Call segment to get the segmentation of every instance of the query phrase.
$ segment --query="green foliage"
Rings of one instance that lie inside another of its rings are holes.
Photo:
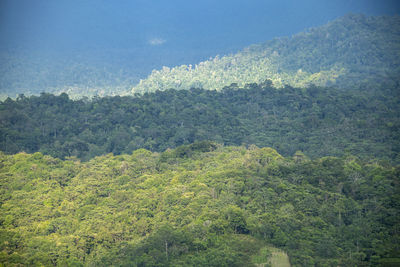
[[[304,89],[288,87],[278,89],[271,87],[268,81],[259,85],[253,84],[247,85],[245,90],[239,90],[234,84],[220,92],[197,89],[177,91],[172,90],[147,94],[139,97],[118,97],[96,98],[91,101],[73,101],[65,94],[58,96],[43,93],[40,97],[21,97],[16,100],[8,99],[0,103],[0,149],[7,153],[15,153],[23,151],[33,153],[38,151],[60,158],[75,156],[85,161],[97,156],[109,153],[117,154],[130,153],[134,150],[144,148],[153,151],[162,151],[184,145],[172,154],[167,151],[163,153],[162,160],[190,157],[199,152],[204,152],[214,150],[216,146],[203,140],[208,140],[227,145],[245,145],[269,146],[286,156],[297,154],[296,158],[301,161],[308,157],[339,156],[349,153],[365,158],[374,157],[397,162],[400,149],[398,130],[400,126],[399,98],[398,87],[378,87],[374,90],[353,90],[347,92],[339,89],[312,87]]]
[[[278,247],[289,255],[292,266],[366,266],[376,264],[387,266],[395,265],[399,254],[400,190],[400,167],[377,161],[365,161],[351,155],[310,159],[303,157],[301,153],[284,158],[271,148],[243,147],[225,147],[208,142],[202,142],[159,153],[141,149],[129,154],[114,156],[110,154],[83,163],[75,158],[60,160],[39,153],[10,155],[0,154],[0,264],[7,266],[29,265],[60,266],[249,266],[266,263],[279,256],[271,246]]]
[[[382,83],[391,86],[399,82],[400,70],[398,64],[400,56],[400,20],[398,16],[369,17],[361,15],[347,15],[320,27],[311,29],[288,38],[277,38],[260,45],[253,45],[235,54],[211,59],[192,66],[183,65],[172,68],[164,67],[160,70],[154,70],[147,78],[142,80],[132,89],[133,93],[153,92],[157,90],[200,88],[211,90],[220,90],[233,83],[241,87],[251,83],[260,83],[269,78],[277,88],[287,85],[298,87],[306,87],[312,84],[320,86],[337,86],[345,88],[353,87],[372,88]]]
[[[113,97],[73,100],[65,93],[58,96],[43,93],[39,96],[9,98],[0,103],[0,179],[0,266],[248,266],[274,263],[274,258],[287,264],[286,252],[293,266],[397,266],[400,252],[399,224],[400,220],[400,166],[393,166],[400,161],[398,66],[399,50],[398,17],[369,17],[349,15],[320,28],[286,39],[276,39],[264,45],[251,47],[236,55],[205,62],[193,68],[184,66],[153,73],[148,80],[142,82],[138,91],[152,91],[156,89],[202,87],[221,91],[199,89],[158,91],[133,97]],[[306,86],[310,83],[327,85],[335,84],[352,90]],[[303,90],[282,84],[303,85]]]

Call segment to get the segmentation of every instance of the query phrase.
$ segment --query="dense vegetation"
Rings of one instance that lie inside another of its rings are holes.
[[[399,65],[400,51],[400,16],[371,17],[360,15],[347,15],[321,27],[297,34],[290,38],[278,38],[259,45],[253,45],[234,55],[225,56],[202,62],[194,66],[183,65],[172,68],[165,67],[160,70],[154,71],[131,90],[135,93],[140,93],[159,90],[173,89],[187,89],[193,87],[200,87],[205,89],[218,90],[234,82],[243,87],[246,83],[259,83],[267,79],[272,79],[274,86],[281,87],[287,84],[296,87],[305,87],[312,83],[320,86],[359,87],[373,87],[382,83],[391,86],[399,81],[400,73]]]
[[[251,84],[242,89],[234,85],[227,87],[221,92],[197,89],[177,91],[176,90],[160,91],[135,97],[118,97],[96,98],[90,101],[81,100],[77,101],[70,100],[66,94],[56,96],[44,93],[40,96],[20,97],[15,100],[8,99],[0,103],[0,150],[9,153],[25,152],[32,153],[39,151],[59,158],[74,156],[87,160],[95,156],[111,152],[115,154],[130,153],[135,149],[144,148],[154,151],[160,151],[196,141],[209,140],[228,145],[254,144],[261,147],[266,146],[272,147],[285,156],[292,155],[299,150],[312,158],[330,155],[356,154],[361,157],[376,157],[399,162],[400,140],[399,131],[400,117],[398,88],[382,88],[376,91],[345,91],[332,88],[311,87],[306,89],[287,87],[277,90],[268,81],[259,85]]]
[[[340,158],[330,157],[310,160],[301,153],[284,158],[271,148],[243,147],[225,147],[209,142],[201,142],[156,154],[143,149],[125,155],[97,157],[85,163],[72,159],[64,161],[37,153],[32,154],[0,155],[0,263],[10,266],[30,265],[63,266],[250,266],[254,263],[267,262],[268,252],[264,248],[272,245],[283,249],[289,254],[292,266],[366,266],[384,263],[399,264],[399,243],[400,168],[380,164],[375,161],[366,162],[349,155]]]
[[[324,26],[289,38],[282,38],[249,48],[235,55],[210,60],[195,66],[183,66],[157,71],[133,89],[134,95],[72,100],[68,94],[53,95],[49,93],[0,101],[0,266],[268,266],[274,254],[289,255],[291,266],[400,266],[400,68],[400,17],[371,17],[348,15]],[[121,69],[118,76],[104,68],[94,69],[73,60],[70,71],[58,73],[50,67],[43,73],[56,79],[44,84],[39,75],[33,84],[31,93],[50,84],[55,91],[67,89],[75,96],[81,95],[81,84],[87,84],[91,94],[118,94],[135,78]],[[23,86],[24,80],[10,74],[21,67],[22,61],[8,60],[0,69],[9,78],[1,81],[0,88]]]

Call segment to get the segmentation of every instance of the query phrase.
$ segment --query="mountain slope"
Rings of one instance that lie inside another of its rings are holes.
[[[271,246],[278,247],[288,253],[292,266],[367,266],[385,261],[398,262],[399,248],[399,169],[387,164],[381,165],[375,161],[365,162],[349,155],[342,158],[327,157],[311,161],[301,154],[285,159],[273,149],[252,147],[224,147],[208,142],[201,142],[160,153],[138,150],[129,155],[97,157],[86,163],[71,159],[64,161],[37,153],[33,154],[0,155],[0,264],[7,266],[204,266],[251,266],[267,262],[268,255],[274,254],[275,250],[259,250]]]
[[[7,96],[16,97],[20,94],[31,95],[37,95],[43,92],[58,94],[65,92],[74,98],[116,95],[129,95],[132,85],[139,82],[140,78],[146,77],[154,68],[168,64],[181,64],[188,61],[198,61],[216,53],[214,50],[201,49],[197,51],[184,52],[174,47],[158,48],[142,46],[122,49],[100,48],[82,48],[72,51],[65,51],[61,48],[57,51],[42,49],[38,51],[29,49],[13,49],[0,51],[0,100],[6,99]]]
[[[259,83],[271,78],[275,86],[281,87],[286,84],[299,87],[304,87],[311,83],[318,85],[336,85],[342,87],[365,86],[372,87],[378,84],[395,84],[400,76],[400,16],[369,17],[361,15],[347,15],[319,28],[314,28],[289,38],[278,38],[261,45],[253,45],[234,55],[219,57],[202,62],[194,66],[183,65],[172,68],[165,67],[160,70],[155,70],[145,79],[131,89],[133,93],[140,93],[171,88],[178,89],[188,89],[192,87],[218,90],[233,83],[237,83],[240,87],[247,83]]]

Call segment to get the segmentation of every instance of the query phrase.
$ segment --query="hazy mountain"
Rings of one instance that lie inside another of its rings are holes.
[[[319,85],[333,85],[345,87],[366,85],[372,87],[376,84],[393,83],[399,76],[400,37],[399,16],[369,17],[361,15],[347,15],[324,26],[306,31],[290,37],[273,39],[263,44],[250,46],[235,54],[209,59],[193,66],[182,65],[172,68],[165,67],[159,70],[153,70],[163,65],[172,66],[188,62],[197,62],[217,53],[208,45],[200,44],[188,51],[181,45],[167,42],[162,38],[151,38],[146,42],[132,41],[136,45],[120,47],[84,47],[63,50],[62,44],[57,48],[3,49],[0,55],[0,97],[13,96],[22,93],[28,95],[43,92],[61,93],[66,91],[71,97],[84,96],[125,95],[130,93],[133,85],[132,93],[140,93],[171,88],[180,89],[188,89],[192,87],[202,87],[206,89],[220,89],[232,83],[242,86],[247,83],[262,82],[266,79],[271,79],[277,87],[287,84],[302,87],[311,83]],[[145,80],[139,80],[152,71]]]
[[[171,63],[178,64],[200,58],[207,58],[208,51],[185,53],[165,48],[160,48],[141,46],[142,47],[120,49],[114,48],[100,48],[94,49],[82,48],[76,51],[62,51],[46,50],[34,51],[12,49],[0,52],[0,98],[4,99],[8,96],[15,97],[19,94],[31,95],[43,92],[59,93],[64,92],[68,93],[71,97],[117,95],[129,94],[132,86],[158,66]]]
[[[375,16],[353,15],[349,14],[318,28],[313,28],[288,38],[277,38],[260,45],[252,45],[235,54],[211,59],[192,66],[183,65],[172,68],[165,67],[160,70],[156,70],[132,89],[133,94],[172,88],[177,89],[188,89],[192,87],[199,87],[219,90],[232,83],[237,83],[240,87],[247,83],[260,83],[267,79],[272,79],[274,85],[280,87],[286,84],[293,86],[303,87],[311,83],[318,85],[329,86],[333,85],[346,88],[366,86],[373,87],[378,84],[394,84],[398,82],[400,75],[400,16]]]

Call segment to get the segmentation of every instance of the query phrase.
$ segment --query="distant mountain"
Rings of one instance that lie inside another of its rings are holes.
[[[58,94],[65,91],[72,98],[87,96],[127,95],[132,93],[141,93],[172,88],[179,89],[188,89],[195,87],[219,90],[234,83],[241,87],[249,83],[261,83],[268,79],[273,81],[274,86],[281,87],[286,84],[297,87],[305,87],[312,83],[317,85],[347,87],[373,87],[377,84],[385,83],[394,86],[400,76],[400,16],[371,17],[360,15],[347,15],[328,24],[290,37],[277,38],[262,44],[250,46],[235,54],[209,59],[193,66],[180,65],[184,62],[199,62],[219,52],[203,46],[190,52],[184,52],[178,47],[165,46],[161,47],[147,46],[121,49],[107,48],[91,48],[83,47],[78,51],[64,51],[61,46],[57,51],[41,48],[2,50],[0,54],[0,99],[4,99],[8,96],[15,97],[19,94],[31,95],[46,92]],[[153,70],[164,65],[179,65],[172,68],[164,67],[158,70]],[[152,71],[146,79],[140,80]]]
[[[400,73],[400,16],[367,16],[350,14],[317,28],[313,28],[290,37],[277,38],[262,44],[249,46],[236,54],[211,59],[192,66],[183,65],[172,68],[164,67],[160,70],[154,70],[146,79],[142,80],[132,89],[132,93],[141,93],[172,88],[177,89],[188,89],[192,87],[199,87],[219,90],[233,83],[243,86],[248,83],[260,83],[267,79],[272,79],[274,86],[281,87],[286,84],[298,87],[304,87],[310,84],[322,86],[357,87],[373,87],[378,84],[394,85],[399,81]]]
[[[13,49],[0,51],[0,99],[5,99],[9,96],[15,98],[18,94],[33,95],[39,95],[42,91],[57,94],[65,92],[72,98],[79,98],[83,96],[98,96],[129,95],[133,84],[139,83],[140,78],[146,77],[153,69],[166,64],[178,65],[188,61],[197,62],[217,53],[204,49],[189,52],[183,52],[174,47],[150,47],[144,46],[122,49],[96,48],[91,49],[87,48],[71,51],[61,48],[56,51],[42,48],[37,50],[33,48],[27,49]]]
[[[14,49],[16,50],[2,51],[0,55],[0,98],[6,98],[7,96],[14,97],[20,94],[30,95],[45,92],[59,93],[66,92],[72,96],[111,95],[120,94],[124,91],[129,91],[131,84],[138,81],[140,76],[134,74],[139,72],[135,69],[128,70],[123,62],[118,62],[119,66],[112,64],[108,58],[112,52],[108,51],[87,51],[73,52],[35,51]]]

